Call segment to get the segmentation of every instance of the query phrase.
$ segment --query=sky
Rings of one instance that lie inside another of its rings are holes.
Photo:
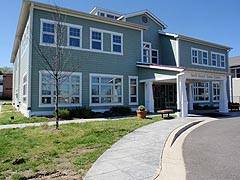
[[[240,56],[240,1],[238,0],[158,0],[123,0],[119,1],[105,0],[35,0],[35,1],[49,4],[85,12],[90,12],[95,7],[99,7],[121,13],[125,14],[147,9],[150,11],[168,26],[165,32],[175,33],[227,46],[234,48],[229,52],[229,57]],[[22,0],[13,0],[9,1],[3,0],[0,6],[0,15],[2,23],[0,30],[0,67],[7,66],[12,67],[10,61],[17,25],[22,4]]]

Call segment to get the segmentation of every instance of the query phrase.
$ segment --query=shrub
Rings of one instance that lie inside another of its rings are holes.
[[[110,109],[110,113],[111,112],[113,116],[121,116],[130,115],[131,113],[132,112],[130,107],[126,106],[116,106],[114,107],[113,107]]]
[[[71,111],[74,117],[79,118],[89,118],[94,116],[94,113],[91,108],[85,107],[78,107],[72,110]]]
[[[72,119],[72,116],[70,110],[66,109],[59,109],[59,117],[60,119],[64,119],[68,120]],[[56,112],[54,112],[54,117],[56,117]]]

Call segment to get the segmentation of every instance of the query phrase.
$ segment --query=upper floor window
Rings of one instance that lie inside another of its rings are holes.
[[[211,55],[212,57],[211,58],[211,62],[212,66],[217,66],[217,54],[216,53],[212,53]]]
[[[41,26],[42,26],[41,29],[41,42],[47,44],[54,44],[55,42],[55,27],[54,23],[49,21],[49,22],[42,21]]]
[[[194,49],[192,49],[192,62],[193,64],[197,64],[198,62],[198,50]]]
[[[208,65],[208,55],[207,51],[202,51],[202,64],[207,65]]]
[[[225,55],[220,55],[220,67],[225,67]]]
[[[143,45],[143,62],[146,63],[151,63],[151,43],[144,42]]]
[[[69,27],[68,31],[69,31],[68,33],[69,37],[68,42],[68,46],[75,47],[81,47],[81,28],[73,27]]]
[[[157,64],[158,64],[158,50],[154,49],[152,49],[152,63]]]
[[[95,31],[91,31],[91,49],[102,50],[103,50],[102,34],[102,32]]]
[[[120,35],[116,35],[112,34],[112,52],[117,53],[122,53],[122,36]]]

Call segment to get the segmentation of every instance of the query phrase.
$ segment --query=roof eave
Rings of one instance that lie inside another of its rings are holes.
[[[19,46],[19,41],[21,40],[24,30],[25,25],[26,25],[29,13],[29,8],[31,4],[31,1],[29,0],[23,0],[23,1],[18,22],[17,28],[14,41],[13,48],[11,56],[10,62],[13,63],[15,59]]]

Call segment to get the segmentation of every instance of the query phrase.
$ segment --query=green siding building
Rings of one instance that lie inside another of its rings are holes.
[[[177,110],[179,116],[183,117],[188,115],[188,110],[193,110],[194,104],[203,105],[219,106],[219,111],[228,112],[227,104],[229,95],[228,76],[228,57],[229,47],[184,36],[165,32],[167,25],[150,12],[146,10],[128,14],[123,14],[95,7],[90,13],[85,13],[35,2],[24,0],[22,6],[13,47],[11,61],[14,65],[13,90],[13,102],[16,108],[26,116],[39,115],[52,115],[54,110],[55,94],[54,82],[51,76],[52,70],[47,66],[42,55],[53,63],[58,42],[62,41],[60,47],[64,57],[62,63],[61,74],[66,76],[59,89],[60,95],[59,99],[60,107],[71,108],[82,106],[90,107],[95,111],[104,112],[114,106],[128,106],[135,110],[139,104],[144,104],[150,113],[160,109],[170,108]],[[61,36],[59,36],[57,29],[58,25],[62,26]],[[61,19],[57,20],[56,12],[61,15]]]

